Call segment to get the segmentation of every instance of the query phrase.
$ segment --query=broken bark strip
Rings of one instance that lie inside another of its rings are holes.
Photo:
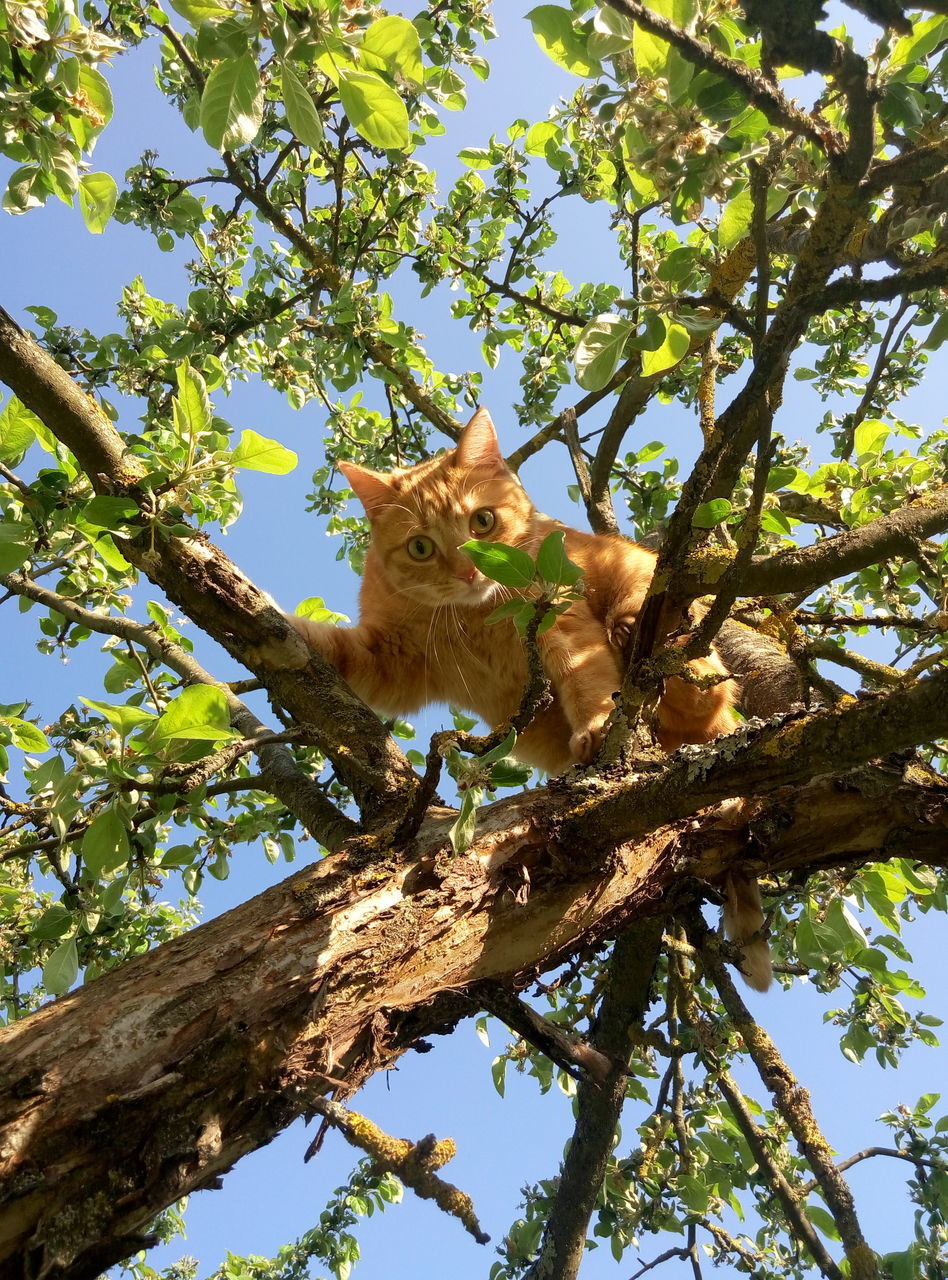
[[[589,858],[579,838],[566,853],[556,838],[569,793],[539,790],[485,808],[469,854],[451,858],[447,834],[455,814],[441,810],[427,820],[405,858],[365,866],[345,851],[308,868],[217,919],[134,960],[0,1032],[0,1274],[11,1280],[88,1280],[141,1245],[141,1232],[160,1209],[214,1179],[310,1109],[313,1095],[342,1079],[357,1085],[459,1011],[446,997],[488,979],[521,986],[536,974],[633,922],[662,914],[664,895],[686,873],[713,881],[746,851],[747,833],[679,822],[631,845],[597,812],[575,828],[594,852]],[[806,867],[877,860],[892,840],[909,844],[913,858],[944,862],[948,801],[942,788],[908,784],[895,774],[875,774],[870,795],[822,781],[762,810],[755,820],[755,852],[772,865]],[[532,895],[522,904],[508,886],[519,884],[524,862],[530,863]],[[598,854],[607,841],[615,851],[609,859]]]

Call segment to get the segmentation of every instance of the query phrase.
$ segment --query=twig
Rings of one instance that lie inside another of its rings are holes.
[[[118,636],[139,645],[155,659],[169,667],[187,682],[213,685],[224,693],[232,723],[250,740],[268,733],[267,727],[224,684],[213,677],[191,656],[163,636],[154,624],[145,625],[128,619],[96,613],[37,584],[21,573],[0,575],[0,584],[19,595],[23,595],[59,612],[69,620],[97,632]],[[338,810],[314,783],[301,772],[287,749],[278,743],[266,742],[258,751],[266,785],[322,844],[335,849],[360,830],[356,823]]]
[[[480,1227],[470,1197],[434,1173],[456,1154],[456,1145],[452,1138],[438,1141],[431,1134],[416,1143],[390,1136],[365,1117],[321,1096],[314,1096],[310,1101],[311,1108],[325,1117],[348,1141],[368,1154],[379,1169],[393,1172],[421,1198],[431,1199],[445,1212],[459,1219],[467,1231],[481,1244],[487,1244],[491,1238]]]
[[[843,143],[839,134],[824,123],[819,122],[793,104],[778,87],[744,63],[726,56],[707,43],[691,35],[637,0],[606,0],[612,8],[672,45],[693,65],[712,72],[736,86],[751,104],[763,113],[771,123],[806,137],[823,152],[831,155],[842,151]]]
[[[830,1147],[818,1126],[806,1090],[799,1086],[768,1034],[752,1017],[721,960],[716,940],[696,910],[686,922],[691,941],[701,950],[705,971],[713,983],[765,1086],[771,1094],[777,1109],[791,1130],[801,1152],[815,1174],[823,1198],[836,1223],[853,1280],[873,1280],[879,1275],[875,1256],[865,1240],[856,1213],[851,1191],[833,1161]]]
[[[652,978],[663,932],[660,919],[645,919],[618,937],[609,965],[607,983],[589,1042],[614,1064],[605,1082],[584,1079],[578,1086],[576,1101],[577,1122],[563,1165],[536,1261],[527,1273],[528,1280],[574,1280],[583,1257],[589,1221],[596,1202],[613,1145],[615,1130],[626,1094],[626,1072],[630,1048],[629,1028],[641,1025],[649,1003]]]
[[[605,1081],[614,1065],[609,1058],[576,1036],[567,1035],[561,1029],[507,989],[495,983],[483,983],[470,990],[471,999],[503,1022],[512,1030],[543,1053],[574,1079],[579,1080],[586,1073],[600,1082]]]

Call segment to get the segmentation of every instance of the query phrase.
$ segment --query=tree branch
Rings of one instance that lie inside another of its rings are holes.
[[[713,72],[738,88],[750,104],[762,112],[772,124],[806,137],[822,151],[831,154],[842,150],[842,142],[838,134],[827,125],[816,120],[795,106],[780,89],[758,72],[751,69],[744,63],[726,56],[705,42],[689,34],[637,0],[607,0],[610,6],[646,30],[667,41],[695,66]]]
[[[147,529],[137,536],[117,537],[124,555],[205,631],[264,680],[270,692],[303,724],[312,725],[324,750],[370,820],[382,825],[401,814],[418,784],[416,775],[377,717],[352,693],[327,661],[311,651],[270,600],[205,535],[152,537]],[[144,464],[124,451],[123,439],[107,419],[61,368],[0,309],[0,377],[78,458],[98,493],[123,493],[140,502],[152,500],[135,486],[145,473]],[[347,742],[339,741],[341,725],[346,725]]]
[[[584,1253],[590,1218],[595,1207],[615,1139],[615,1132],[626,1094],[631,1028],[641,1026],[650,1001],[651,984],[662,938],[662,920],[653,918],[632,926],[618,937],[609,964],[607,983],[590,1037],[591,1045],[610,1060],[612,1066],[606,1079],[583,1079],[576,1094],[576,1127],[562,1166],[537,1259],[527,1273],[527,1280],[575,1280]]]
[[[55,610],[71,621],[99,633],[118,636],[139,645],[155,659],[180,675],[185,682],[211,685],[223,691],[232,724],[251,741],[263,736],[272,739],[272,733],[228,687],[209,673],[187,652],[167,639],[154,624],[145,625],[126,618],[104,615],[85,608],[30,580],[22,573],[0,575],[0,582],[8,590]],[[356,823],[337,809],[314,782],[301,772],[288,749],[269,740],[252,747],[262,766],[261,786],[276,796],[313,836],[328,848],[335,850],[361,830]]]
[[[700,950],[705,969],[715,986],[736,1030],[740,1035],[779,1112],[789,1127],[801,1151],[817,1178],[821,1193],[837,1226],[853,1280],[876,1280],[879,1274],[878,1264],[863,1235],[850,1189],[832,1159],[830,1147],[818,1126],[806,1090],[800,1087],[766,1031],[753,1019],[720,959],[717,946],[701,916],[696,911],[687,923],[691,940]]]

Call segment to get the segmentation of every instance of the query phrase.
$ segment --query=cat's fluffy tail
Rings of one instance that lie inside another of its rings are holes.
[[[732,870],[727,876],[723,914],[725,932],[728,939],[740,946],[741,952],[740,968],[745,980],[752,989],[763,992],[769,988],[773,975],[772,963],[768,943],[760,934],[765,922],[761,898],[756,878]]]

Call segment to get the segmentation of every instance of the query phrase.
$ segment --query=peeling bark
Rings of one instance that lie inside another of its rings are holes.
[[[515,987],[627,925],[663,913],[666,893],[686,875],[714,882],[738,859],[779,870],[871,861],[897,852],[944,864],[948,795],[944,788],[905,781],[895,768],[874,773],[865,790],[858,777],[822,780],[779,796],[759,811],[750,830],[717,829],[714,813],[662,826],[636,842],[624,844],[615,808],[591,805],[584,820],[571,816],[568,846],[564,822],[575,792],[539,790],[485,808],[469,853],[452,858],[447,833],[454,813],[434,809],[410,846],[370,865],[347,850],[309,867],[225,915],[133,961],[2,1031],[0,1042],[0,1272],[11,1280],[88,1280],[137,1247],[151,1217],[178,1198],[213,1181],[243,1155],[265,1143],[342,1078],[354,1089],[373,1072],[391,1064],[418,1037],[456,1019],[465,1003],[455,994],[487,979]]]

